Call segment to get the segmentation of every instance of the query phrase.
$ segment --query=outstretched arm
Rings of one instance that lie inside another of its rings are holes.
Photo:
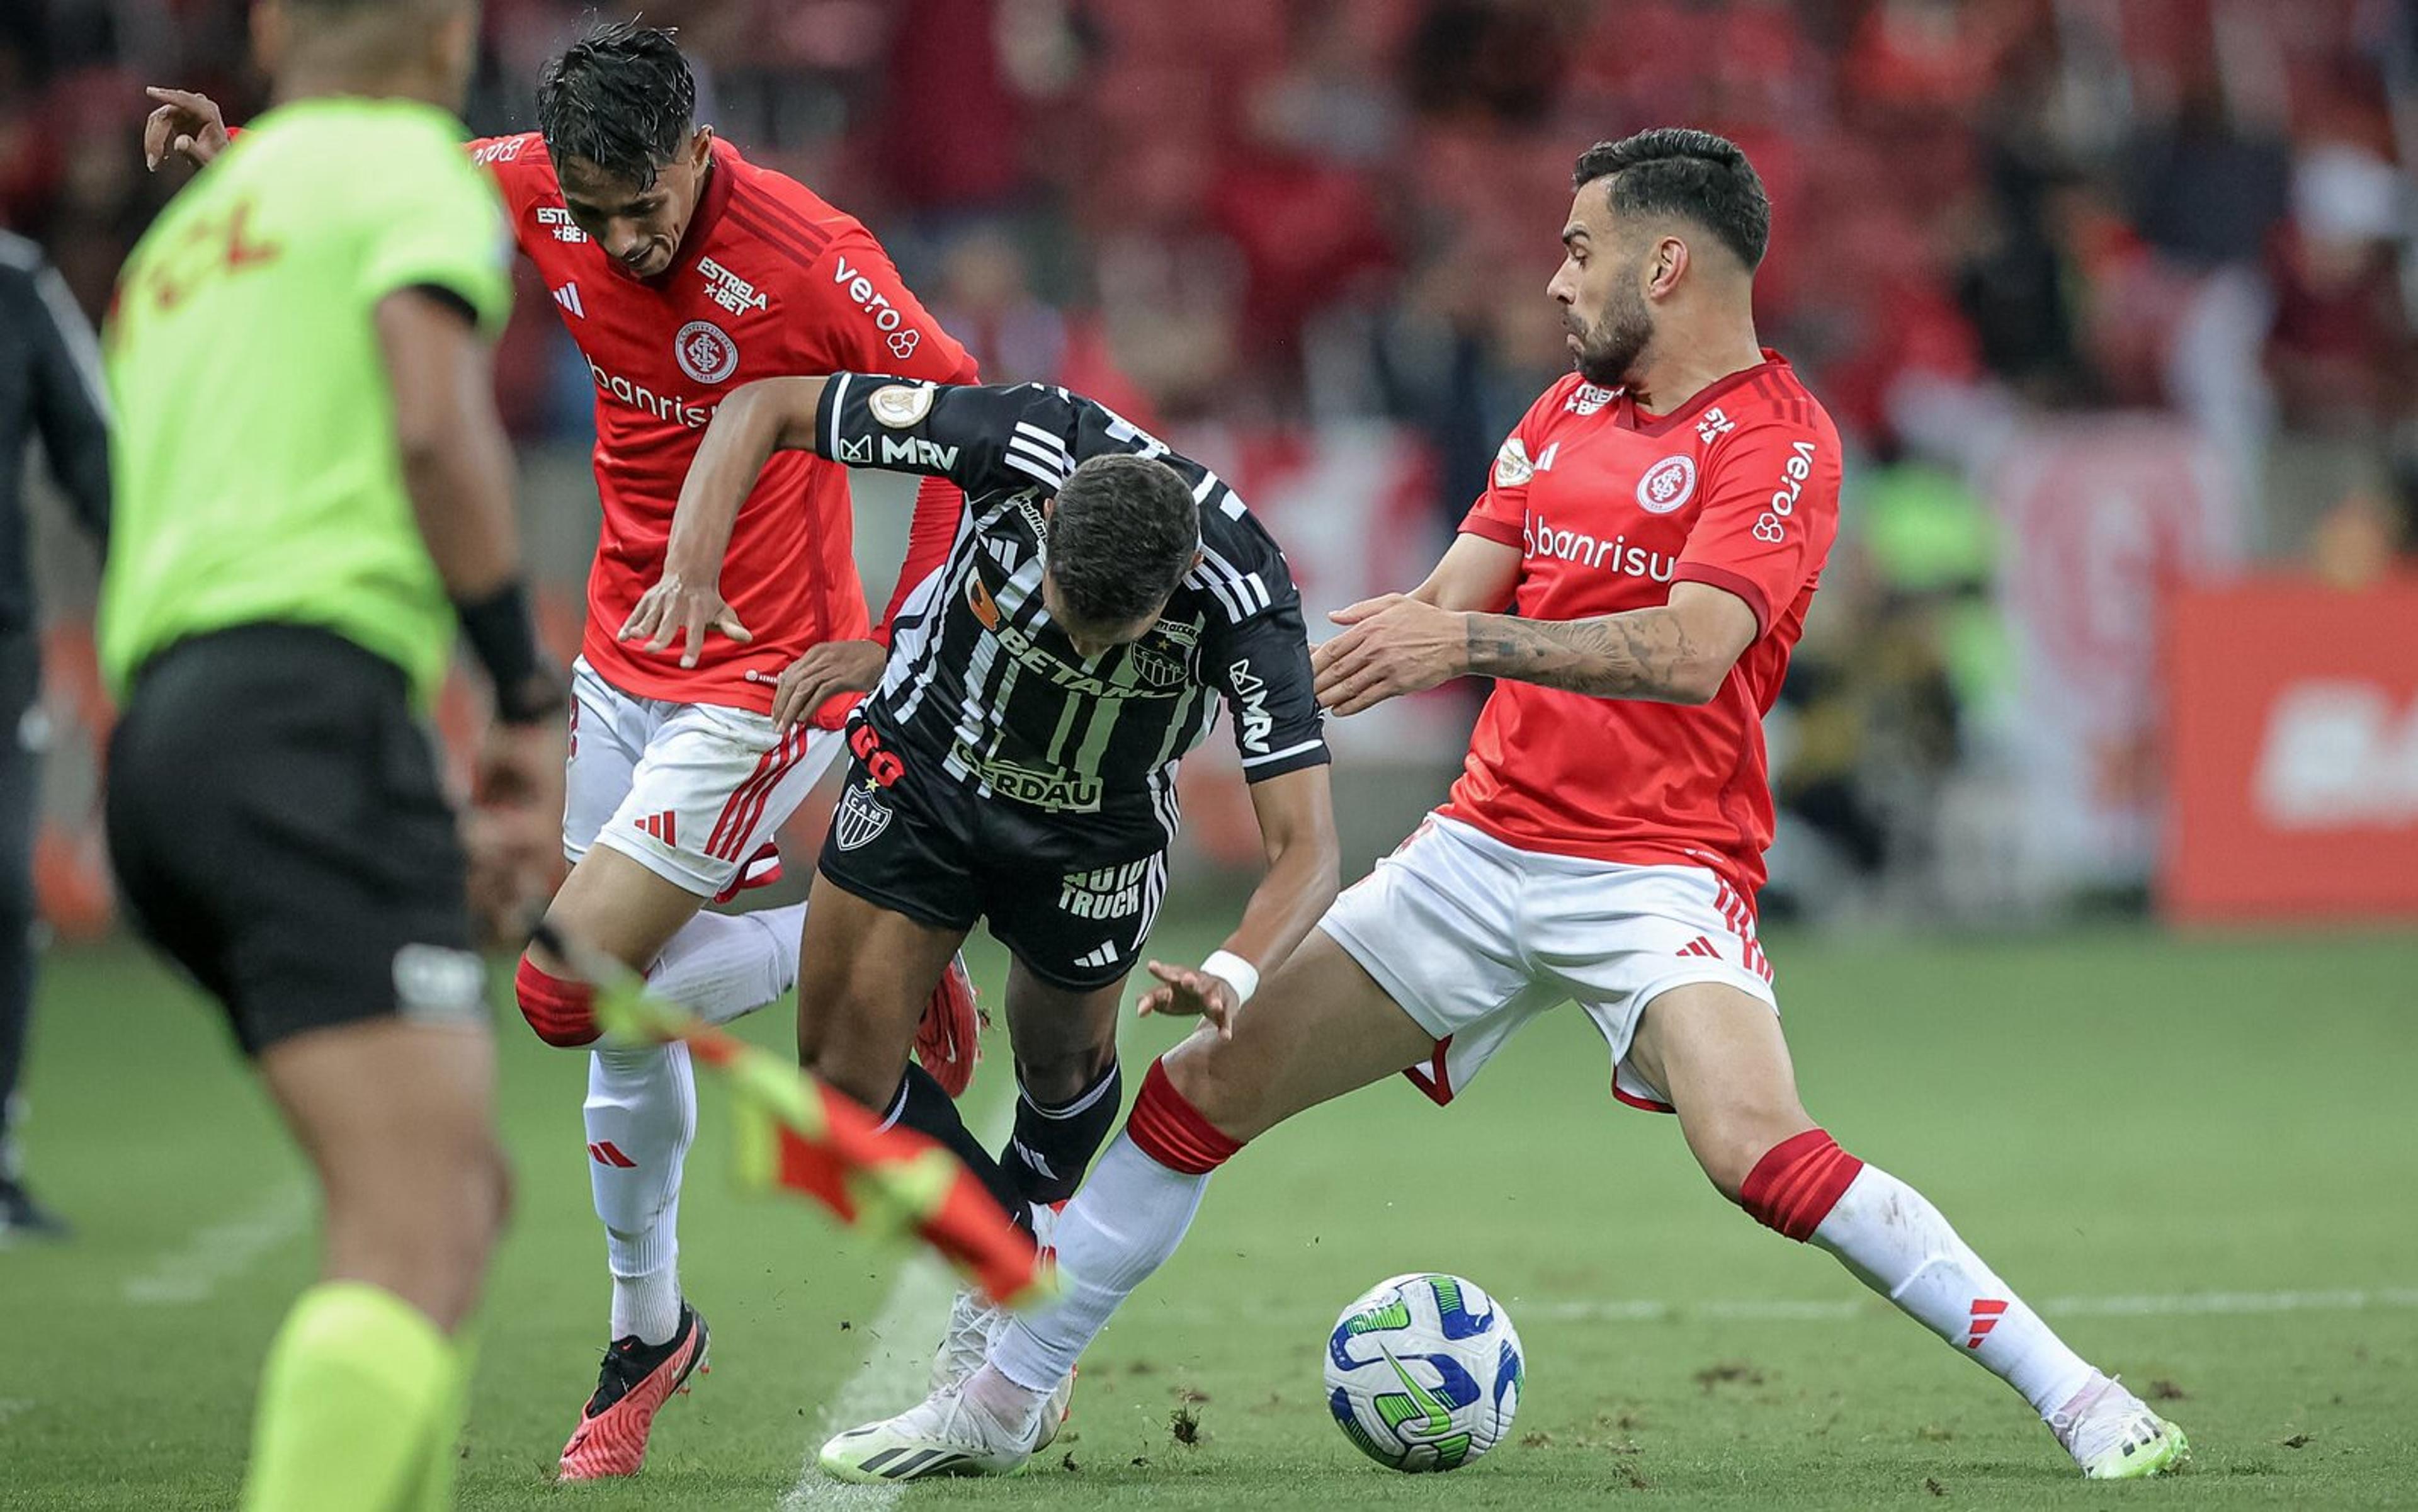
[[[719,573],[738,515],[765,465],[777,451],[813,450],[817,410],[826,381],[819,377],[782,377],[751,382],[732,391],[717,408],[683,482],[668,539],[663,576],[641,597],[617,635],[623,642],[645,638],[645,650],[659,653],[685,635],[681,665],[696,666],[708,628],[743,644],[753,639],[719,591]]]
[[[1736,594],[1703,583],[1676,583],[1666,605],[1571,621],[1548,621],[1489,614],[1468,615],[1465,633],[1466,671],[1598,696],[1691,704],[1709,702],[1758,630],[1752,610]]]
[[[1680,581],[1664,605],[1571,621],[1538,620],[1500,614],[1455,612],[1400,594],[1353,606],[1332,617],[1350,628],[1315,650],[1319,701],[1335,714],[1349,715],[1462,675],[1490,676],[1598,696],[1687,704],[1709,702],[1759,629],[1754,612],[1739,596],[1706,584]]]
[[[1160,983],[1140,1000],[1140,1014],[1202,1015],[1223,1033],[1231,1032],[1232,1018],[1263,972],[1275,970],[1305,938],[1338,894],[1339,861],[1328,767],[1322,763],[1252,784],[1250,792],[1267,859],[1267,871],[1250,897],[1238,926],[1208,960],[1195,969],[1152,960],[1147,969]]]

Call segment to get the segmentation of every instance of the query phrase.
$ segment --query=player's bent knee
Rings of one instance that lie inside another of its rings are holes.
[[[1152,1063],[1127,1121],[1126,1134],[1145,1155],[1172,1170],[1195,1175],[1211,1173],[1240,1150],[1244,1141],[1228,1135],[1178,1085],[1163,1060]]]
[[[891,1105],[896,1096],[902,1067],[893,1059],[848,1053],[847,1048],[825,1041],[801,1059],[802,1066],[819,1080],[878,1114]]]
[[[1200,1045],[1197,1036],[1151,1065],[1128,1120],[1127,1131],[1153,1157],[1175,1169],[1205,1172],[1220,1165],[1258,1132],[1247,1091],[1238,1080],[1224,1074],[1214,1052]],[[1151,1146],[1153,1138],[1167,1146],[1165,1154]]]
[[[1104,1072],[1116,1061],[1116,1047],[1112,1037],[1103,1045],[1086,1047],[1075,1053],[1027,1060],[1019,1057],[1015,1067],[1019,1087],[1028,1097],[1045,1106],[1059,1105],[1079,1097],[1097,1084]]]
[[[1739,1183],[1733,1199],[1755,1220],[1799,1243],[1810,1239],[1864,1167],[1861,1161],[1840,1147],[1827,1131],[1813,1126],[1797,1132],[1764,1150]]]
[[[589,1045],[601,1037],[592,1012],[593,990],[588,984],[555,977],[523,956],[515,976],[515,999],[525,1018],[542,1041],[556,1047],[575,1047]]]
[[[1691,1142],[1700,1165],[1712,1184],[1731,1200],[1738,1202],[1755,1169],[1773,1150],[1811,1125],[1811,1120],[1800,1116],[1793,1120],[1742,1120],[1733,1125],[1695,1137]]]

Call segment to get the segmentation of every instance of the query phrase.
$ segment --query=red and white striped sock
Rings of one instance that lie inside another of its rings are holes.
[[[1046,1394],[1063,1381],[1123,1301],[1174,1252],[1197,1212],[1211,1173],[1242,1147],[1215,1127],[1176,1090],[1159,1064],[1153,1062],[1126,1124],[1060,1215],[1053,1238],[1061,1290],[1048,1305],[1019,1314],[993,1338],[988,1362],[1002,1377],[1027,1391]]]
[[[1826,1248],[1870,1288],[2015,1388],[2043,1417],[2074,1395],[2093,1372],[1965,1243],[1936,1207],[1906,1184],[1849,1155],[1823,1130],[1814,1129],[1786,1139],[1765,1154],[1745,1184],[1738,1199],[1751,1215],[1783,1234]]]

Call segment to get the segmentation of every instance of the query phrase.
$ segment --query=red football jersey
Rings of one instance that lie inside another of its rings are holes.
[[[1500,680],[1477,722],[1464,769],[1443,811],[1521,848],[1627,863],[1708,865],[1751,896],[1762,884],[1774,816],[1761,723],[1777,695],[1836,529],[1842,451],[1834,424],[1778,354],[1766,350],[1764,362],[1714,383],[1667,417],[1640,411],[1628,393],[1565,377],[1531,408],[1499,452],[1490,485],[1461,528],[1523,550],[1512,612],[1528,619],[1569,620],[1664,604],[1676,581],[1702,582],[1736,594],[1754,611],[1759,632],[1708,705],[1694,707],[1598,697]]]
[[[777,673],[811,645],[870,634],[863,588],[855,568],[847,469],[803,451],[775,454],[740,512],[722,569],[721,591],[756,639],[744,647],[711,634],[695,669],[613,638],[642,593],[659,578],[679,491],[716,406],[733,387],[762,377],[865,371],[950,382],[975,381],[975,366],[908,290],[868,230],[790,178],[747,162],[729,143],[715,140],[706,186],[671,271],[643,283],[625,273],[572,221],[543,137],[528,133],[471,143],[471,151],[497,176],[519,247],[540,268],[561,319],[588,362],[597,392],[594,471],[604,517],[590,579],[583,653],[607,683],[637,696],[769,710]],[[961,497],[944,484],[923,493],[903,588],[939,566],[956,526]]]

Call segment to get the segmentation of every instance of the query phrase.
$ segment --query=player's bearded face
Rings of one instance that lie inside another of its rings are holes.
[[[1574,367],[1588,383],[1606,388],[1619,387],[1629,382],[1655,332],[1654,316],[1639,286],[1643,268],[1614,266],[1621,260],[1607,255],[1601,260],[1608,285],[1601,290],[1601,304],[1589,319],[1582,301],[1573,301],[1564,313],[1574,340]]]

